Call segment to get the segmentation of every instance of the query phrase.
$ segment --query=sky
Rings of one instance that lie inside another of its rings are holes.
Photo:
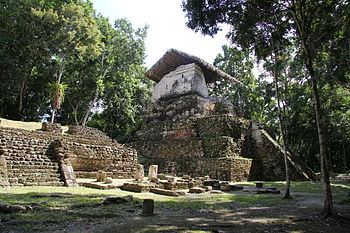
[[[225,37],[226,32],[220,32],[213,38],[209,36],[202,36],[200,32],[196,33],[185,25],[186,21],[185,14],[182,10],[181,5],[182,0],[92,0],[95,10],[108,18],[112,24],[116,19],[127,18],[132,24],[134,28],[144,27],[145,25],[149,25],[147,36],[145,42],[147,56],[145,60],[145,65],[149,68],[153,65],[164,55],[166,51],[172,48],[180,50],[198,57],[212,64],[214,59],[222,50],[222,46],[229,43]]]

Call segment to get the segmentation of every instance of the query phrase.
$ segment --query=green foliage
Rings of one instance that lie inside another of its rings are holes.
[[[91,2],[82,0],[49,1],[33,0],[21,0],[17,1],[3,0],[0,6],[0,41],[2,45],[0,49],[0,74],[1,78],[0,87],[0,116],[11,119],[35,121],[57,107],[61,107],[55,120],[63,124],[84,124],[92,119],[90,124],[103,130],[114,137],[125,141],[142,121],[141,109],[149,102],[151,82],[143,78],[145,52],[144,41],[148,27],[134,29],[127,19],[117,20],[113,26],[107,18],[96,14]],[[65,100],[62,104],[63,93]]]
[[[349,31],[349,13],[350,5],[348,1],[265,1],[257,0],[239,1],[217,0],[211,1],[185,0],[182,5],[188,19],[187,26],[196,31],[211,35],[217,34],[222,23],[230,25],[231,29],[227,36],[232,42],[234,47],[253,51],[258,60],[264,60],[264,67],[267,72],[263,76],[268,77],[272,74],[278,75],[281,88],[281,100],[282,108],[285,113],[284,119],[288,148],[295,155],[302,157],[304,161],[315,170],[319,170],[319,159],[321,154],[324,159],[328,153],[331,160],[332,170],[337,171],[346,171],[350,166],[348,154],[349,150],[349,131],[345,128],[349,126],[350,119],[348,113],[348,95],[350,66],[349,39],[348,35]],[[252,96],[248,96],[244,90],[240,90],[239,86],[227,91],[233,95],[242,92],[245,96],[246,109],[250,108],[250,103],[257,103],[259,107],[253,108],[255,112],[261,113],[262,102],[256,101],[255,95],[268,99],[269,107],[263,106],[264,112],[262,120],[277,134],[276,127],[276,104],[271,97],[272,86],[268,84],[258,86],[258,92],[250,89]],[[233,64],[237,59],[232,56],[219,56],[235,70],[239,70]],[[217,90],[229,98],[234,99],[223,90]],[[329,141],[325,146],[324,140],[319,140],[319,135]],[[243,83],[246,77],[237,73]],[[237,75],[234,70],[226,69],[225,71]],[[247,66],[245,60],[241,58],[243,66]],[[244,114],[254,119],[254,114]],[[315,120],[315,113],[319,116],[319,121]],[[312,80],[312,88],[308,80]]]
[[[271,98],[273,96],[273,92],[269,91],[269,82],[264,81],[262,77],[256,78],[253,73],[254,63],[253,57],[249,50],[244,50],[226,45],[222,47],[224,53],[217,55],[214,61],[214,65],[218,67],[222,70],[241,81],[243,85],[227,83],[223,81],[219,81],[209,86],[210,94],[216,96],[230,100],[238,109],[242,116],[248,119],[264,120],[267,114],[271,109],[272,105]]]
[[[52,100],[52,106],[54,106],[54,108],[59,109],[61,105],[64,101],[65,93],[65,91],[69,85],[62,83],[52,82],[54,83],[49,83],[48,87],[51,100]]]

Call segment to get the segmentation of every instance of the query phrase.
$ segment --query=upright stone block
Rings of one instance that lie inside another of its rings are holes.
[[[158,169],[158,165],[150,165],[149,169],[148,178],[149,180],[156,179],[157,177]]]
[[[137,182],[142,182],[144,179],[144,166],[140,164],[139,165],[138,163],[137,168],[135,179]]]

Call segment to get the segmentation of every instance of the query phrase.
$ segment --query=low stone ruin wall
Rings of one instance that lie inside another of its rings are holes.
[[[146,168],[151,164],[157,164],[159,168],[160,173],[176,175],[178,176],[189,175],[192,177],[200,177],[206,175],[210,176],[210,178],[223,180],[246,181],[250,179],[250,172],[252,165],[252,159],[243,158],[239,157],[232,157],[228,158],[202,158],[200,159],[196,158],[174,159],[153,159],[149,161],[144,161]]]
[[[100,170],[106,171],[108,177],[117,178],[134,178],[137,171],[137,167],[138,163],[136,150],[132,149],[123,147],[122,146],[116,147],[93,145],[80,144],[72,143],[68,143],[68,145],[71,155],[70,153],[69,159],[78,177],[95,178],[95,174]]]
[[[100,170],[105,170],[112,178],[131,178],[135,176],[138,164],[136,151],[116,143],[111,139],[106,136],[94,136],[90,134],[88,137],[81,135],[71,135],[51,132],[37,131],[30,131],[19,129],[6,128],[0,127],[0,185],[63,185],[66,181],[67,174],[61,175],[64,166],[67,171],[74,169],[77,176],[83,178],[95,178],[96,173]],[[59,140],[60,152],[64,157],[60,159],[55,150],[55,146]]]
[[[59,186],[64,184],[64,182],[61,178],[58,159],[55,155],[51,141],[39,139],[31,139],[18,136],[7,136],[0,135],[0,157],[4,162],[1,170],[5,171],[7,177],[7,181],[2,181],[2,186],[10,184],[13,185],[44,185]]]

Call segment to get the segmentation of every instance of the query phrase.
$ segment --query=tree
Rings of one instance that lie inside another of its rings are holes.
[[[46,10],[36,9],[32,8],[32,12],[42,24],[43,30],[49,37],[50,41],[47,45],[46,49],[50,51],[51,63],[54,67],[55,71],[55,83],[51,85],[53,93],[52,106],[52,113],[51,122],[54,122],[56,112],[60,107],[63,99],[64,87],[65,86],[62,82],[62,77],[65,71],[67,64],[75,58],[81,59],[81,60],[94,58],[100,54],[100,49],[101,45],[100,38],[100,32],[95,21],[90,12],[83,8],[82,6],[72,3],[70,4],[64,5],[56,11],[52,9]]]
[[[223,52],[217,55],[214,61],[214,65],[218,67],[222,70],[241,81],[244,85],[232,85],[231,83],[219,81],[209,85],[209,90],[212,95],[230,100],[238,109],[242,116],[248,119],[263,120],[266,109],[269,109],[270,105],[270,93],[263,93],[264,87],[267,84],[253,76],[253,71],[254,64],[252,56],[248,49],[244,50],[234,47],[224,45],[222,48]]]
[[[33,5],[37,7],[40,5],[39,1],[23,1],[25,0],[13,1],[5,0],[0,3],[0,40],[1,46],[0,51],[1,61],[0,59],[1,75],[0,89],[1,91],[0,116],[20,120],[32,117],[23,114],[27,104],[34,105],[34,112],[37,113],[37,110],[41,104],[37,99],[38,93],[33,93],[34,83],[35,89],[43,91],[45,85],[42,85],[43,77],[40,72],[42,70],[39,64],[44,62],[49,54],[41,47],[45,43],[42,37],[36,37],[37,29],[34,23],[30,10]],[[32,43],[35,39],[36,43]]]
[[[105,24],[101,25],[105,27],[103,34],[107,45],[105,49],[104,66],[99,61],[97,64],[98,70],[102,71],[107,68],[107,72],[103,79],[104,94],[100,98],[100,113],[93,115],[88,125],[96,127],[102,130],[112,137],[122,142],[128,141],[131,136],[142,123],[142,112],[149,102],[151,94],[151,82],[144,77],[144,73],[147,69],[143,66],[145,55],[144,39],[146,38],[147,27],[134,29],[129,21],[125,19],[120,19],[115,22],[113,30]]]
[[[214,35],[220,28],[220,23],[226,23],[230,24],[232,29],[228,36],[234,43],[238,44],[244,48],[254,48],[257,58],[263,58],[268,56],[269,34],[266,30],[266,25],[270,25],[275,35],[277,40],[289,42],[297,40],[297,51],[304,57],[304,64],[307,70],[312,87],[312,89],[318,133],[322,179],[325,197],[324,208],[324,213],[326,217],[335,215],[333,204],[329,178],[329,173],[327,165],[326,138],[324,131],[324,115],[321,106],[317,82],[319,79],[315,72],[316,54],[322,51],[322,42],[329,40],[337,32],[343,30],[343,25],[347,22],[348,18],[345,9],[349,9],[349,3],[346,1],[325,1],[319,2],[308,0],[272,1],[267,1],[249,0],[245,1],[217,0],[209,1],[189,0],[183,2],[183,8],[187,15],[188,19],[187,26],[204,34]],[[278,17],[280,20],[277,25],[271,25],[268,19]]]

